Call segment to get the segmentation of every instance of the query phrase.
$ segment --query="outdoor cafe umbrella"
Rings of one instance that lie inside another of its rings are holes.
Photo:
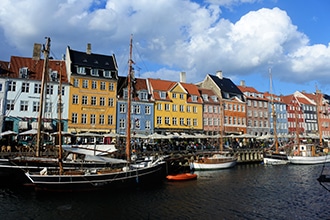
[[[17,133],[13,131],[9,130],[6,131],[1,133],[0,136],[12,136],[10,135],[14,136],[18,134]]]

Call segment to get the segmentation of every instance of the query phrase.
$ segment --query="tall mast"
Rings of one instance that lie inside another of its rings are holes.
[[[127,161],[130,162],[131,160],[131,148],[130,144],[131,140],[131,100],[132,96],[131,85],[131,79],[133,70],[132,65],[133,65],[132,56],[132,43],[133,41],[132,36],[131,34],[130,43],[130,47],[128,64],[129,68],[128,66],[127,86],[128,90],[127,109],[127,122],[126,141],[126,153]]]
[[[60,62],[60,68],[59,85],[59,103],[58,110],[59,118],[58,116],[59,121],[58,125],[59,139],[59,154],[58,158],[59,162],[60,175],[63,174],[63,167],[62,156],[63,158],[62,151],[62,62]]]
[[[270,86],[271,102],[272,111],[273,125],[274,138],[275,148],[275,152],[278,153],[278,145],[277,128],[277,118],[276,114],[274,101],[274,97],[272,89],[272,77],[271,68],[269,68],[270,82]]]
[[[316,89],[316,104],[317,118],[317,122],[319,134],[319,143],[321,148],[323,146],[322,137],[322,132],[321,115],[321,110],[323,109],[320,109],[320,104],[322,107],[322,96],[318,89]]]
[[[45,88],[46,74],[48,70],[48,63],[50,48],[50,38],[48,37],[46,37],[46,44],[44,50],[43,49],[44,57],[43,70],[42,74],[41,91],[39,106],[38,124],[37,135],[36,151],[36,155],[37,157],[40,156],[40,152],[41,136],[41,129],[43,112],[44,100],[44,93]]]
[[[224,125],[225,121],[224,118],[225,120],[224,111],[224,105],[223,100],[221,97],[220,106],[220,124],[221,122],[220,131],[220,146],[219,150],[222,151],[223,151],[223,141]]]

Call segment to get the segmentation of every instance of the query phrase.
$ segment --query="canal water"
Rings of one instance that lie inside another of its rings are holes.
[[[295,165],[273,166],[265,166],[261,164],[254,164],[250,165],[238,165],[234,168],[225,170],[197,172],[198,176],[197,180],[185,182],[167,182],[149,189],[140,189],[116,192],[106,192],[54,194],[37,193],[31,190],[6,188],[0,188],[0,220],[13,219],[45,219],[49,220],[56,219],[153,219],[157,220],[162,219],[200,219],[204,220],[211,219],[302,219],[330,219],[330,192],[323,188],[316,179],[320,175],[323,165],[313,165],[301,166]]]

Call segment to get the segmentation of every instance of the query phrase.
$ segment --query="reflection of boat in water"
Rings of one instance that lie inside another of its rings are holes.
[[[128,91],[127,106],[127,132],[126,151],[127,161],[117,166],[112,166],[105,168],[100,168],[64,170],[63,167],[63,163],[61,159],[59,159],[59,170],[53,170],[43,169],[38,172],[26,172],[25,174],[34,186],[36,190],[51,191],[84,191],[106,189],[113,189],[125,187],[133,187],[139,185],[143,185],[160,181],[164,179],[165,175],[165,162],[162,157],[146,163],[142,166],[140,165],[135,165],[131,161],[131,115],[131,90],[134,74],[132,66],[133,63],[132,58],[132,40],[131,38],[130,47],[130,51],[128,75],[127,79]],[[62,145],[59,145],[59,152],[62,152]]]
[[[170,181],[182,181],[193,180],[197,179],[197,174],[191,173],[180,173],[182,174],[167,175],[166,178]]]
[[[215,154],[210,157],[205,157],[199,158],[191,163],[191,168],[195,170],[210,170],[223,169],[230,168],[236,165],[237,160],[238,159],[232,156],[228,156],[223,154]]]

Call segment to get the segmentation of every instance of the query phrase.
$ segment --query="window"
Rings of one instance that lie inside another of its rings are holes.
[[[160,91],[159,94],[161,99],[166,99],[166,92],[162,91]]]
[[[81,119],[81,124],[87,124],[87,115],[85,114],[80,115],[82,116]]]
[[[20,103],[20,111],[28,111],[28,101],[25,101],[21,100]]]
[[[96,115],[95,114],[91,114],[90,123],[93,125],[97,124],[96,123]]]
[[[80,74],[85,75],[86,73],[86,68],[84,67],[77,67],[77,73]]]
[[[167,104],[166,102],[165,107],[165,111],[170,111],[170,104]]]
[[[34,94],[41,94],[41,84],[39,83],[35,83],[34,86]]]
[[[83,80],[83,83],[82,88],[88,88],[88,80]]]
[[[105,106],[105,98],[104,97],[100,97],[100,106]]]
[[[79,80],[78,79],[74,79],[73,86],[75,87],[79,87]]]
[[[180,124],[181,126],[185,125],[184,122],[184,118],[180,118],[179,121],[180,119]]]
[[[179,108],[180,106],[180,112],[184,112],[184,105],[180,105]]]
[[[133,109],[133,114],[140,114],[140,105],[133,105],[132,111]]]
[[[196,95],[192,95],[191,97],[193,102],[197,102],[197,96]]]
[[[172,111],[175,112],[177,111],[177,106],[178,105],[174,104],[172,106]]]
[[[77,113],[72,113],[71,120],[73,124],[77,124],[78,122],[78,118]]]
[[[188,104],[187,108],[187,112],[190,113],[191,112],[191,108]]]
[[[35,112],[39,112],[39,102],[37,101],[33,101],[33,110],[31,111]]]
[[[157,117],[156,121],[157,125],[161,125],[162,123],[162,117],[161,116],[157,116]]]
[[[72,104],[78,104],[78,95],[73,95],[72,98]]]
[[[119,122],[119,127],[121,130],[125,129],[125,119],[120,119]]]
[[[184,100],[182,99],[184,99],[184,94],[180,93],[180,99]]]
[[[176,95],[176,93],[172,93],[172,98],[176,98],[177,93]]]
[[[47,85],[46,90],[46,94],[51,95],[53,94],[53,85]]]
[[[140,129],[140,120],[139,119],[135,119],[134,121],[135,129]]]
[[[86,96],[82,96],[82,105],[87,105],[88,103],[88,97]]]
[[[14,100],[7,100],[7,105],[6,109],[9,110],[14,110],[14,102],[15,104]]]
[[[191,119],[189,118],[187,118],[187,126],[191,126]]]
[[[27,83],[23,82],[22,85],[22,87],[21,92],[24,93],[29,93],[29,83]]]
[[[151,107],[149,106],[145,106],[145,113],[146,115],[150,115],[151,113]]]
[[[99,116],[99,124],[102,125],[105,123],[104,119],[104,115],[102,114],[100,115]]]
[[[151,128],[151,122],[148,120],[146,120],[145,123],[145,128],[146,130],[150,130]]]
[[[169,117],[165,117],[165,123],[166,125],[170,125],[170,118]]]
[[[174,117],[172,119],[172,125],[177,125],[177,119],[178,118]]]
[[[97,69],[92,69],[91,74],[93,76],[99,76],[99,70]]]
[[[8,85],[8,91],[16,91],[16,82],[10,81]]]
[[[109,83],[109,91],[114,91],[114,84],[113,83]]]
[[[111,71],[109,70],[104,70],[104,77],[108,78],[112,78],[111,75]]]
[[[157,103],[157,110],[162,110],[162,104],[161,103]]]
[[[108,115],[108,120],[107,124],[110,125],[114,124],[113,123],[113,115]]]
[[[108,98],[108,106],[113,107],[114,105],[114,99],[112,98]]]
[[[94,105],[95,107],[97,100],[98,99],[94,96],[92,96],[91,99],[91,105]]]
[[[124,104],[120,104],[119,109],[120,113],[126,113],[126,105]]]
[[[97,89],[97,81],[93,80],[92,83],[92,89]]]
[[[197,107],[195,106],[193,106],[193,113],[197,113]]]
[[[105,90],[106,88],[106,86],[105,82],[100,82],[100,90]]]
[[[45,107],[44,111],[47,112],[52,112],[52,108],[53,110],[52,106],[52,102],[47,102],[45,103]]]
[[[23,67],[19,69],[19,77],[22,78],[28,78],[28,68],[27,67]]]

